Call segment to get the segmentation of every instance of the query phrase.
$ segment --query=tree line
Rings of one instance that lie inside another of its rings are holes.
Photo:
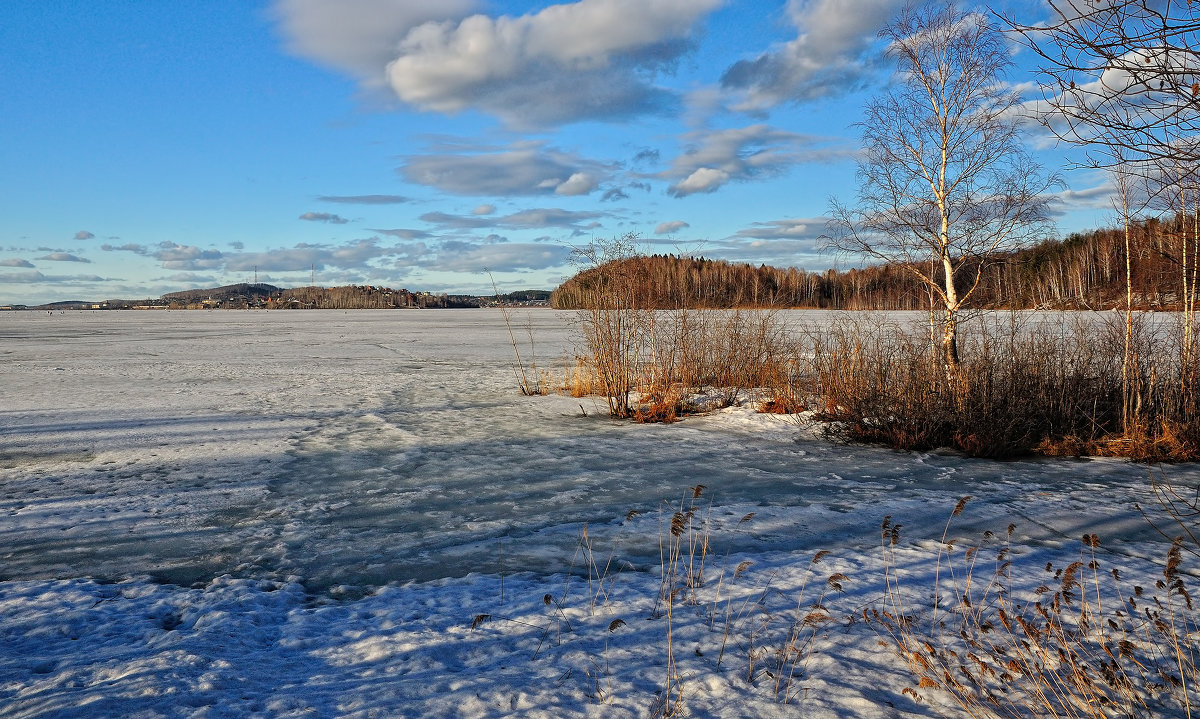
[[[662,309],[697,308],[744,308],[761,307],[868,310],[926,310],[930,308],[929,288],[903,263],[888,263],[860,268],[811,272],[793,267],[784,268],[662,254],[621,258],[622,274],[628,274],[635,294],[631,299],[635,306]],[[980,270],[980,284],[968,302],[968,307],[990,309],[1124,309],[1127,295],[1124,228],[1095,230],[1071,234],[1064,239],[1047,239],[1035,245],[971,260]],[[1151,218],[1131,224],[1130,260],[1134,309],[1176,310],[1181,302],[1179,236],[1189,230],[1185,217]],[[586,306],[588,287],[609,274],[590,267],[564,282],[551,296],[552,307],[574,310]],[[943,279],[941,267],[925,265],[922,269],[940,283]]]
[[[331,287],[307,286],[286,289],[263,283],[241,283],[210,289],[196,289],[170,293],[162,296],[161,302],[169,307],[183,309],[228,308],[309,309],[383,309],[406,308],[438,308],[470,306],[461,298],[373,285],[351,285]],[[120,301],[109,301],[114,307]]]

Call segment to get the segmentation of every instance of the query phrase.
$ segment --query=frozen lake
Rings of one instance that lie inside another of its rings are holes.
[[[495,310],[456,311],[0,313],[0,714],[23,719],[110,716],[211,718],[288,717],[645,717],[662,699],[665,647],[674,646],[689,715],[776,719],[801,714],[822,719],[922,719],[955,713],[947,697],[905,695],[916,681],[861,612],[882,602],[883,576],[902,577],[914,610],[927,618],[934,576],[946,577],[939,536],[959,496],[975,496],[953,527],[960,551],[983,531],[1015,525],[1013,591],[1031,593],[1054,567],[1079,559],[1081,534],[1100,535],[1099,566],[1120,568],[1126,582],[1153,586],[1167,548],[1132,505],[1153,505],[1148,468],[1117,460],[988,461],[833,444],[813,428],[742,406],[664,427],[608,421],[597,402],[557,396],[523,397],[517,391],[503,319]],[[667,621],[661,613],[659,543],[682,494],[694,484],[706,484],[700,516],[712,541],[705,578]],[[823,598],[830,618],[804,662],[801,690],[792,704],[781,705],[762,658],[783,655],[811,577],[840,577],[846,588]],[[573,365],[571,314],[515,312],[522,340],[527,322],[542,366]],[[901,545],[882,553],[878,527],[887,514],[906,527]],[[1200,472],[1191,464],[1164,469],[1178,486],[1196,487]],[[593,581],[578,554],[584,527],[599,560]],[[796,329],[830,322],[831,313],[786,313]]]
[[[729,522],[756,511],[755,527],[735,540],[749,551],[875,546],[877,518],[902,515],[910,526],[938,525],[960,495],[985,497],[987,517],[1011,517],[1031,541],[1074,540],[1087,531],[1130,539],[1150,536],[1130,503],[1147,500],[1145,467],[1112,460],[991,462],[832,444],[790,420],[736,409],[663,427],[609,422],[598,403],[559,396],[523,397],[516,391],[508,336],[500,313],[490,310],[443,311],[270,312],[255,311],[0,313],[0,574],[7,579],[146,576],[187,585],[222,575],[297,579],[313,590],[485,573],[554,572],[568,569],[583,524],[637,567],[657,563],[658,509],[699,482],[720,508],[715,517]],[[525,353],[530,330],[540,367],[574,363],[570,313],[516,311],[513,317]],[[795,313],[791,323],[826,322],[830,313]],[[1195,468],[1176,469],[1176,481],[1195,476]],[[631,509],[643,516],[625,523]]]

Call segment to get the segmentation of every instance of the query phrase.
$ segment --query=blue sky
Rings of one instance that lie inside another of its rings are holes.
[[[889,81],[875,34],[902,3],[894,0],[587,0],[557,4],[527,0],[280,0],[269,2],[43,0],[6,4],[0,35],[0,304],[86,299],[157,297],[165,292],[252,280],[295,285],[377,284],[436,292],[489,292],[488,267],[503,289],[550,288],[572,273],[569,249],[595,239],[637,232],[650,252],[697,252],[710,257],[821,270],[838,262],[819,247],[830,196],[851,201],[861,102]],[[1067,172],[1059,225],[1063,233],[1106,221],[1104,180],[1085,172]],[[1030,136],[1043,164],[1060,170],[1063,153]],[[1044,15],[1042,2],[1031,0],[1005,6],[1029,21]],[[1029,83],[1028,59],[1018,52],[1013,83]]]

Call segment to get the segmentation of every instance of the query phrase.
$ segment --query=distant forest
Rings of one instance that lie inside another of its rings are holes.
[[[810,272],[671,255],[652,255],[621,260],[620,272],[631,281],[637,306],[657,308],[789,307],[794,308],[907,310],[927,309],[931,304],[927,291],[904,265],[890,264],[839,271]],[[1064,240],[1048,240],[1031,247],[987,258],[982,282],[971,304],[980,309],[1110,309],[1126,305],[1124,229],[1104,229],[1067,236]],[[1182,279],[1178,254],[1186,221],[1149,219],[1131,226],[1132,281],[1135,307],[1142,309],[1175,309]],[[585,306],[588,287],[612,267],[586,269],[562,284],[551,296],[551,305],[562,310]]]
[[[156,305],[183,309],[238,308],[297,309],[385,309],[408,308],[457,308],[487,306],[499,303],[533,306],[547,304],[550,296],[549,290],[523,290],[497,296],[452,295],[421,292],[370,285],[351,285],[332,287],[309,286],[286,289],[263,283],[240,283],[211,289],[195,289],[165,294],[159,301],[143,301],[138,303],[144,305],[148,302]],[[110,304],[120,303],[130,305],[126,302],[111,299]]]
[[[161,302],[171,307],[187,309],[260,307],[275,309],[375,309],[455,306],[454,301],[445,295],[409,292],[408,290],[366,285],[352,285],[326,288],[313,286],[285,289],[262,283],[241,283],[210,289],[197,289],[171,293],[162,296]]]

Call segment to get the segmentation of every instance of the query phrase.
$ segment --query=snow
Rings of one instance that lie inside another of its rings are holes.
[[[695,503],[693,527],[710,541],[703,583],[672,605],[670,641],[689,716],[932,717],[947,706],[915,702],[901,690],[915,683],[861,612],[883,596],[880,522],[888,515],[905,526],[896,561],[917,593],[932,574],[943,527],[960,496],[974,497],[952,527],[954,536],[971,537],[1015,523],[1018,552],[1032,569],[1077,558],[1082,534],[1100,534],[1105,558],[1136,574],[1165,553],[1165,543],[1133,506],[1155,507],[1147,467],[1118,460],[974,460],[946,453],[907,453],[832,443],[795,418],[756,414],[748,403],[670,425],[613,423],[594,400],[517,394],[509,338],[500,314],[487,310],[440,311],[0,313],[0,714],[9,717],[645,716],[663,699],[669,653],[659,554],[674,511]],[[570,314],[520,310],[513,317],[523,356],[558,370],[575,364]],[[774,658],[799,610],[823,591],[829,616],[795,670],[779,673]],[[1200,483],[1200,468],[1190,465],[1162,469],[1180,486]],[[793,676],[786,705],[768,671]],[[830,313],[794,313],[792,323],[824,322]],[[836,573],[847,575],[838,593],[825,580]]]

